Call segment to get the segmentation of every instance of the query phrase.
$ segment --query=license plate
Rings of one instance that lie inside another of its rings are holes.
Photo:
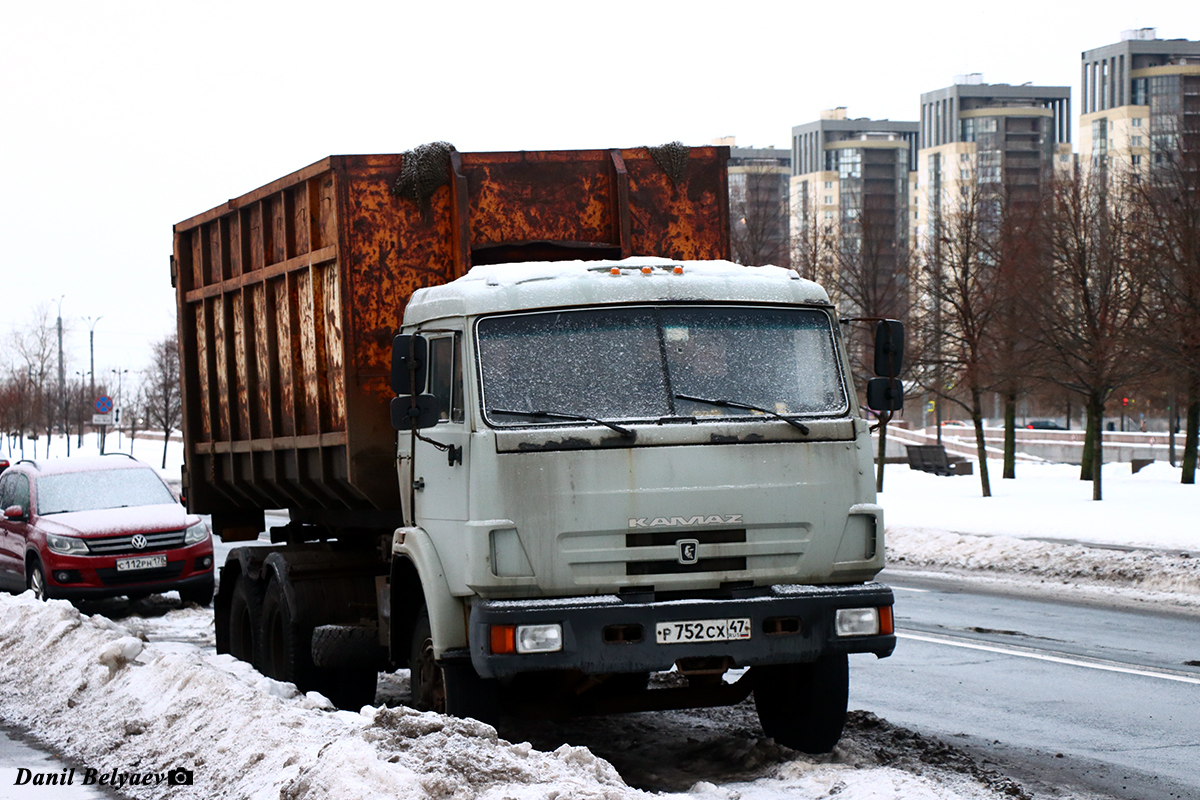
[[[656,640],[658,644],[666,644],[738,640],[751,638],[751,626],[749,618],[735,618],[686,621],[662,622],[656,623]]]
[[[166,567],[168,557],[164,554],[155,555],[116,560],[116,568],[118,572]]]

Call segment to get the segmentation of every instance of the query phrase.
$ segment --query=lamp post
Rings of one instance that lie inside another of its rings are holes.
[[[67,455],[70,455],[69,435],[67,433],[67,420],[64,399],[65,380],[64,371],[63,340],[63,330],[61,308],[65,294],[60,296],[58,303],[57,328],[58,346],[58,389],[57,396],[58,410],[61,414],[62,429],[67,439]]]
[[[83,407],[81,406],[77,411],[79,415],[77,419],[77,447],[81,448],[83,444],[83,427],[84,429]],[[79,379],[77,392],[82,394],[82,388],[90,373],[82,371],[75,371],[74,373]]]
[[[99,322],[103,315],[94,318],[86,317],[90,321],[89,342],[90,360],[89,365],[90,387],[90,394],[92,402],[96,400],[94,377],[94,333],[96,324]],[[103,454],[104,450],[104,426],[101,426],[101,430],[98,436],[98,445],[100,453]]]
[[[118,432],[118,449],[120,450],[122,446],[120,419],[123,398],[122,391],[122,381],[123,375],[128,373],[129,369],[111,369],[110,371],[118,377],[118,388],[116,402],[116,415],[115,420],[117,424]]]

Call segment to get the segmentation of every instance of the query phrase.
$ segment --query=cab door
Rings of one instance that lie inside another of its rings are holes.
[[[470,432],[464,411],[462,336],[458,331],[423,332],[429,345],[427,389],[438,401],[439,421],[435,426],[422,430],[415,444],[413,475],[418,489],[415,493],[417,523],[431,533],[461,527],[461,523],[468,519],[468,480]]]

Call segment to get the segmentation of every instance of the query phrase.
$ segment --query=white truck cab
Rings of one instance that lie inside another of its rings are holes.
[[[461,279],[414,293],[394,345],[392,420],[397,429],[399,477],[406,523],[392,539],[392,630],[412,635],[413,692],[428,706],[457,713],[483,713],[497,698],[591,711],[680,707],[736,702],[754,692],[765,731],[784,744],[815,753],[833,747],[845,722],[848,653],[892,653],[891,589],[871,581],[884,566],[883,519],[875,495],[869,427],[860,412],[836,313],[823,289],[790,269],[650,258],[477,266]],[[681,676],[673,689],[646,689],[645,674],[671,670]],[[421,592],[402,596],[397,584],[416,575]],[[424,601],[420,614],[401,607]]]

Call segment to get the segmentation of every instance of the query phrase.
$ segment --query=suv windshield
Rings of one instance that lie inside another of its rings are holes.
[[[479,321],[476,332],[486,418],[492,426],[563,424],[543,412],[611,420],[714,416],[733,417],[762,415],[758,411],[684,399],[677,395],[755,406],[785,415],[819,416],[846,413],[848,404],[829,315],[819,310],[778,307],[720,306],[639,307],[635,306],[488,317]]]
[[[172,503],[176,502],[169,489],[153,470],[141,468],[137,469],[109,469],[63,473],[43,476],[36,480],[38,514],[45,515],[99,509],[115,508]]]

